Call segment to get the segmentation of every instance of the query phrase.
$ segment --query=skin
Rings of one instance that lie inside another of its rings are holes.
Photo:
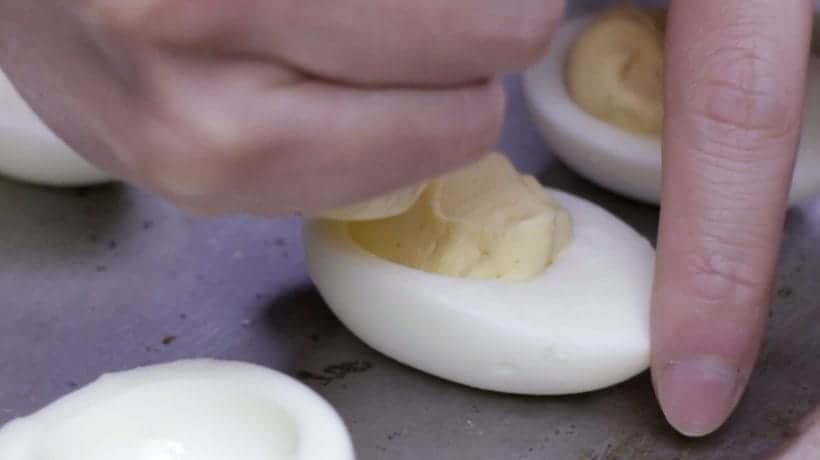
[[[153,190],[191,210],[203,213],[236,212],[273,215],[328,209],[390,191],[475,160],[494,143],[503,120],[504,95],[495,75],[522,67],[544,52],[563,9],[562,2],[483,0],[464,2],[369,0],[240,0],[236,1],[104,0],[0,0],[0,64],[49,126],[87,158],[131,182]]]
[[[405,186],[473,161],[494,142],[503,120],[503,93],[495,76],[523,68],[544,53],[565,5],[557,0],[396,1],[392,0],[199,0],[0,0],[0,64],[41,117],[69,144],[99,166],[197,213],[279,215],[333,208]],[[768,307],[798,137],[813,5],[810,0],[671,0],[668,24],[664,148],[664,189],[652,323],[652,374],[659,400],[671,425],[688,436],[702,436],[720,427],[738,402],[754,366]],[[818,435],[808,423],[801,447],[815,453]]]
[[[664,181],[652,323],[652,370],[656,392],[669,422],[684,434],[700,437],[717,429],[736,406],[752,373],[766,321],[800,127],[813,9],[811,0],[677,0],[670,3],[667,44],[664,149]]]

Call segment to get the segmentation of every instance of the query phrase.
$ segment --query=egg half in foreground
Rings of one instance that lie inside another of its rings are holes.
[[[648,241],[616,217],[596,205],[575,196],[538,187],[535,204],[555,203],[559,212],[526,215],[509,234],[488,226],[510,221],[507,216],[521,211],[520,200],[511,195],[487,209],[478,209],[508,191],[452,178],[482,167],[492,175],[510,165],[500,154],[439,180],[446,184],[435,188],[464,201],[475,200],[464,215],[481,218],[450,225],[424,222],[425,191],[417,202],[403,201],[404,214],[379,222],[314,219],[307,223],[304,236],[309,272],[327,304],[353,333],[377,350],[401,362],[441,378],[477,388],[517,394],[550,395],[577,393],[600,389],[623,381],[647,369],[649,358],[649,308],[655,253]],[[516,193],[534,193],[535,181],[524,177]],[[383,241],[395,241],[397,245],[412,244],[422,255],[402,247],[392,251]],[[435,232],[436,241],[423,240]],[[452,203],[451,208],[465,207],[460,203]],[[483,229],[481,222],[493,222]]]
[[[4,73],[0,70],[0,175],[35,184],[53,186],[80,186],[98,184],[112,180],[109,176],[78,155],[51,131],[32,110],[20,95]]]
[[[619,5],[600,14],[568,21],[558,31],[547,55],[524,74],[524,88],[531,112],[546,142],[564,163],[581,175],[603,187],[636,200],[656,204],[660,202],[662,184],[660,126],[662,119],[663,24],[658,12]],[[820,194],[820,104],[820,59],[812,55],[809,65],[809,77],[801,143],[798,153],[789,201],[794,204]]]
[[[206,360],[193,360],[148,367],[107,375],[30,416],[13,421],[0,429],[0,459],[9,460],[354,460],[354,455],[348,433],[342,421],[330,406],[309,388],[287,376],[265,368],[244,363]]]

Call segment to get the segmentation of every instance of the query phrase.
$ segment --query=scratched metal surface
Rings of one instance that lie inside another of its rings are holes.
[[[473,459],[699,459],[744,460],[761,458],[789,435],[798,419],[820,400],[820,288],[815,275],[820,267],[820,202],[806,204],[789,212],[768,337],[761,363],[740,409],[723,431],[703,440],[687,441],[669,431],[655,404],[646,374],[615,388],[582,396],[551,398],[516,397],[473,390],[439,380],[393,362],[365,346],[341,326],[314,291],[305,275],[298,219],[193,219],[153,196],[122,186],[67,191],[38,188],[0,180],[0,423],[28,413],[107,372],[190,357],[210,357],[250,361],[280,369],[302,378],[336,406],[350,427],[360,460]],[[517,78],[507,80],[511,99],[508,121],[501,145],[521,168],[537,173],[547,184],[563,188],[600,203],[654,241],[658,210],[617,197],[590,185],[553,160],[528,119]]]

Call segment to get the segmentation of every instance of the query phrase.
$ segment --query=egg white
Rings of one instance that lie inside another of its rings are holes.
[[[38,117],[19,94],[5,74],[0,70],[0,174],[15,179],[41,185],[56,186],[77,186],[98,184],[109,181],[110,177],[82,158],[54,134]]]
[[[629,133],[590,115],[575,103],[566,89],[564,74],[566,59],[577,38],[591,21],[589,17],[569,21],[560,28],[547,55],[524,74],[524,88],[531,112],[546,142],[560,159],[576,172],[603,187],[631,198],[653,204],[660,203],[662,180],[661,139]],[[809,77],[801,143],[798,153],[789,201],[792,205],[820,194],[820,100],[820,59],[812,57],[810,62]]]
[[[319,291],[339,319],[363,341],[386,355],[427,373],[472,387],[516,394],[551,395],[586,392],[619,383],[647,369],[649,357],[649,308],[655,253],[649,242],[624,223],[595,204],[555,190],[553,196],[570,213],[574,228],[573,241],[559,256],[556,262],[534,279],[522,282],[466,279],[433,274],[397,264],[371,254],[351,239],[344,223],[329,221],[311,221],[304,227],[308,269]]]
[[[267,460],[354,460],[353,449],[345,426],[333,409],[309,388],[287,376],[265,368],[244,363],[206,360],[193,360],[136,369],[104,376],[94,383],[63,398],[31,416],[12,421],[0,430],[0,458],[4,460]]]

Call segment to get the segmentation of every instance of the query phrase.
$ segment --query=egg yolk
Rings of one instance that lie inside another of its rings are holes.
[[[402,214],[382,219],[347,223],[351,237],[361,246],[375,255],[400,264],[433,273],[466,278],[516,280],[531,279],[548,267],[571,240],[572,226],[569,214],[554,201],[534,177],[519,174],[503,155],[491,154],[474,165],[444,176],[427,184],[414,204]]]
[[[664,12],[660,10],[646,10],[631,6],[618,5],[608,10],[592,21],[577,40],[569,54],[565,71],[566,86],[572,99],[586,112],[625,131],[647,135],[659,135],[662,129],[663,115],[663,63],[665,23]]]

